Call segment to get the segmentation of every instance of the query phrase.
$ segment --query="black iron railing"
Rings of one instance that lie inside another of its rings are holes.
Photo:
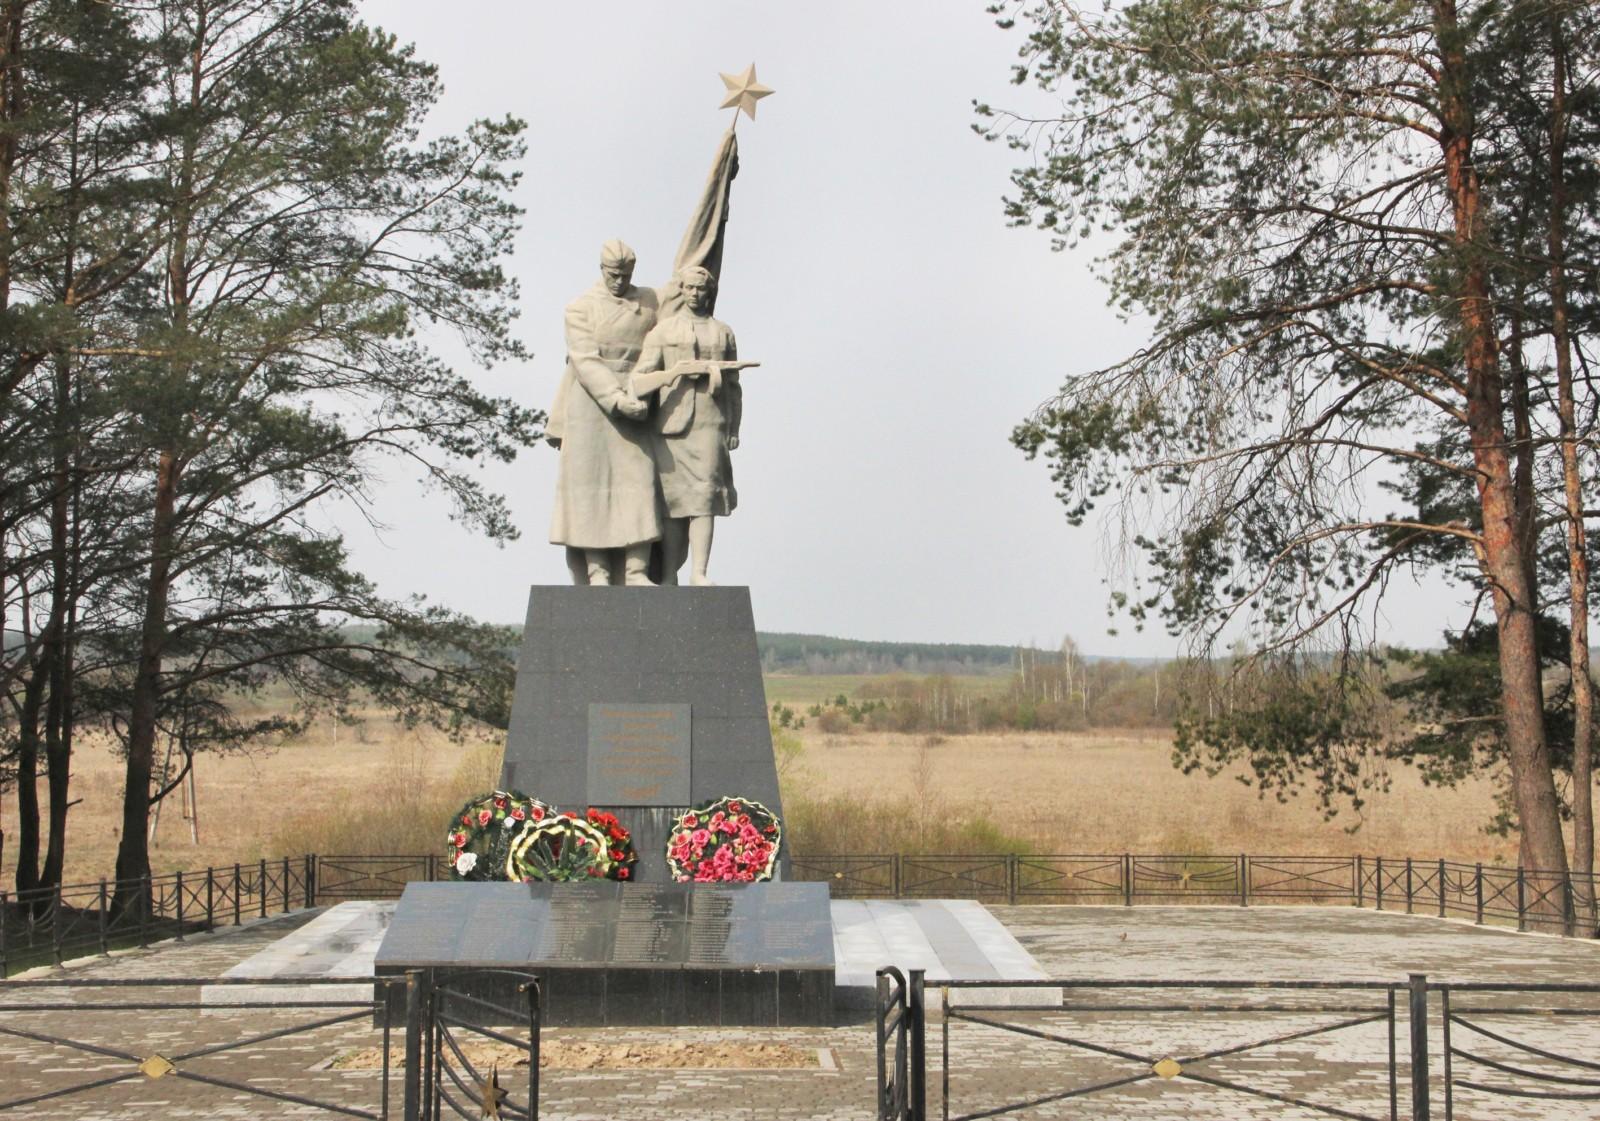
[[[0,1035],[21,1042],[16,1071],[29,1071],[35,1086],[18,1094],[15,1082],[0,1092],[0,1114],[39,1103],[92,1098],[101,1109],[109,1102],[101,1092],[121,1084],[170,1079],[162,1086],[191,1084],[226,1091],[229,1100],[252,1098],[336,1114],[383,1121],[391,1116],[390,1024],[385,986],[405,984],[404,977],[373,977],[354,982],[372,994],[362,999],[304,996],[297,1002],[249,992],[260,981],[214,978],[181,977],[124,979],[59,979],[0,982]],[[337,1099],[301,1087],[306,1080],[260,1075],[258,1046],[352,1024],[370,1025],[381,1052],[376,1088],[366,1081],[340,1087]],[[201,1017],[199,1012],[218,1009],[271,1012],[270,1031],[227,1017]],[[275,977],[273,984],[310,988],[352,985],[351,979]],[[200,987],[239,988],[241,998],[212,1006],[200,1000]],[[42,1045],[41,1055],[29,1062],[26,1043]],[[80,1025],[99,1025],[90,1039],[74,1031]],[[73,1054],[82,1058],[81,1068],[70,1061]],[[104,1026],[120,1018],[113,1033]],[[182,1092],[167,1091],[177,1102]]]
[[[1086,1117],[1096,1101],[1115,1096],[1114,1109],[1126,1110],[1130,1093],[1140,1095],[1139,1108],[1154,1111],[1166,1084],[1187,1086],[1172,1108],[1181,1109],[1200,1091],[1357,1121],[1429,1121],[1441,1103],[1443,1118],[1500,1116],[1509,1097],[1553,1103],[1600,1103],[1600,1038],[1591,1027],[1600,1015],[1600,984],[1432,984],[1416,973],[1403,982],[1047,979],[1027,982],[941,981],[937,1113],[945,1121],[1027,1114],[1045,1105],[1070,1101]],[[877,1013],[879,1121],[927,1121],[926,1019],[911,1013],[910,986],[897,971],[880,971]],[[996,1066],[992,1060],[995,1031],[1060,1048],[1057,1060]],[[1317,1083],[1305,1086],[1273,1072],[1272,1051],[1292,1042],[1299,1048],[1291,1060],[1298,1075],[1318,1073]],[[1129,1043],[1176,1029],[1216,1045]],[[961,1000],[971,990],[1005,994],[1016,1003],[980,1009]],[[1315,1050],[1329,1043],[1326,1061],[1319,1063]],[[980,1030],[960,1035],[964,1023]],[[1429,1030],[1435,1014],[1441,1030]]]
[[[835,898],[959,898],[999,904],[1204,904],[1215,905],[1340,904],[1512,925],[1518,929],[1580,937],[1596,937],[1594,901],[1600,877],[1438,860],[1365,856],[1109,854],[885,854],[793,855],[791,872],[796,880],[828,882]],[[436,855],[318,855],[314,854],[122,881],[103,881],[29,893],[0,892],[0,976],[78,956],[175,937],[297,909],[346,901],[398,898],[407,883],[444,878],[449,866]]]
[[[164,1087],[190,1085],[225,1091],[229,1107],[241,1099],[257,1099],[310,1111],[378,1121],[495,1117],[537,1121],[542,1000],[536,975],[512,974],[519,1006],[503,1008],[473,992],[488,971],[434,974],[430,969],[355,978],[281,977],[262,979],[181,977],[18,980],[0,982],[0,1036],[10,1041],[14,1070],[28,1073],[33,1086],[0,1085],[0,1114],[47,1102],[67,1104],[70,1115],[117,1106],[116,1086],[163,1079],[163,1094],[176,1109],[185,1106],[183,1091]],[[378,1054],[371,1076],[341,1077],[329,1062],[307,1070],[263,1070],[259,1048],[292,1037],[319,1042],[330,1051],[349,1046],[352,1036]],[[511,1046],[527,1057],[525,1075],[484,1063],[473,1045],[482,1039]],[[403,1031],[405,1062],[392,1063],[394,1036]],[[238,1011],[269,1014],[255,1021],[240,1021]],[[324,991],[331,987],[362,989],[363,996]],[[190,1111],[217,1105],[191,1098]],[[229,1016],[199,1016],[206,1011],[227,1011]]]
[[[925,997],[924,970],[912,969],[908,976],[893,966],[877,970],[875,1034],[877,1069],[877,1116],[880,1121],[923,1121],[926,1115]]]

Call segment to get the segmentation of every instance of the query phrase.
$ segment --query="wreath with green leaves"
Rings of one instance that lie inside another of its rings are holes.
[[[525,826],[553,815],[551,807],[518,791],[495,791],[476,797],[465,803],[452,820],[446,839],[446,853],[452,881],[482,881],[502,879],[506,859],[513,841]]]

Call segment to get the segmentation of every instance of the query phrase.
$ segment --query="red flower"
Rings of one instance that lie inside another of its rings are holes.
[[[493,817],[492,812],[487,809],[479,810],[478,817],[478,825],[488,825]]]
[[[619,879],[627,879],[630,875],[629,868],[623,867],[617,873]]]
[[[728,804],[728,808],[732,813],[737,814],[741,812],[741,803],[737,801],[732,801]]]
[[[544,815],[544,811],[542,808],[535,806],[532,810],[532,816],[535,821],[541,820]]]
[[[504,796],[496,796],[493,800],[493,804],[495,808],[503,809],[506,808],[507,800]]]
[[[463,814],[461,820],[461,824],[470,826],[472,824],[471,817],[467,814]]]
[[[465,846],[468,837],[463,833],[457,832],[451,836],[450,841],[457,848],[461,848]]]
[[[510,816],[516,820],[524,820],[527,816],[526,812],[520,805],[511,810]]]

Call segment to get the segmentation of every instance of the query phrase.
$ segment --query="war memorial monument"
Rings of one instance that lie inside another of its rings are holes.
[[[826,883],[795,882],[781,830],[782,809],[756,641],[750,588],[715,586],[708,577],[715,523],[738,506],[732,463],[743,407],[740,372],[760,364],[739,357],[734,331],[713,316],[738,158],[736,130],[723,135],[667,280],[658,289],[635,284],[638,255],[617,238],[598,248],[599,278],[565,308],[566,361],[547,427],[560,458],[549,540],[565,550],[573,584],[530,589],[499,791],[466,808],[451,835],[458,882],[410,884],[400,901],[376,957],[377,972],[511,970],[538,974],[549,1018],[567,1023],[777,1025],[830,1023],[840,1002],[834,906]],[[960,922],[922,902],[897,904],[901,920],[924,916],[984,974],[988,963]],[[752,68],[724,78],[727,107],[754,118],[756,101],[768,94]],[[867,938],[871,960],[856,963],[857,974],[888,963],[881,944]],[[855,976],[856,1002],[866,997],[870,976]],[[863,908],[853,918],[869,930],[875,921]],[[719,828],[730,835],[725,845],[707,837]],[[598,849],[609,859],[576,859]],[[606,835],[584,834],[584,820]]]

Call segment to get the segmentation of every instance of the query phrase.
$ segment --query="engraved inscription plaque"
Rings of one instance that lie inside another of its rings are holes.
[[[599,806],[680,806],[690,804],[690,705],[681,704],[590,703],[588,718],[588,803]]]

